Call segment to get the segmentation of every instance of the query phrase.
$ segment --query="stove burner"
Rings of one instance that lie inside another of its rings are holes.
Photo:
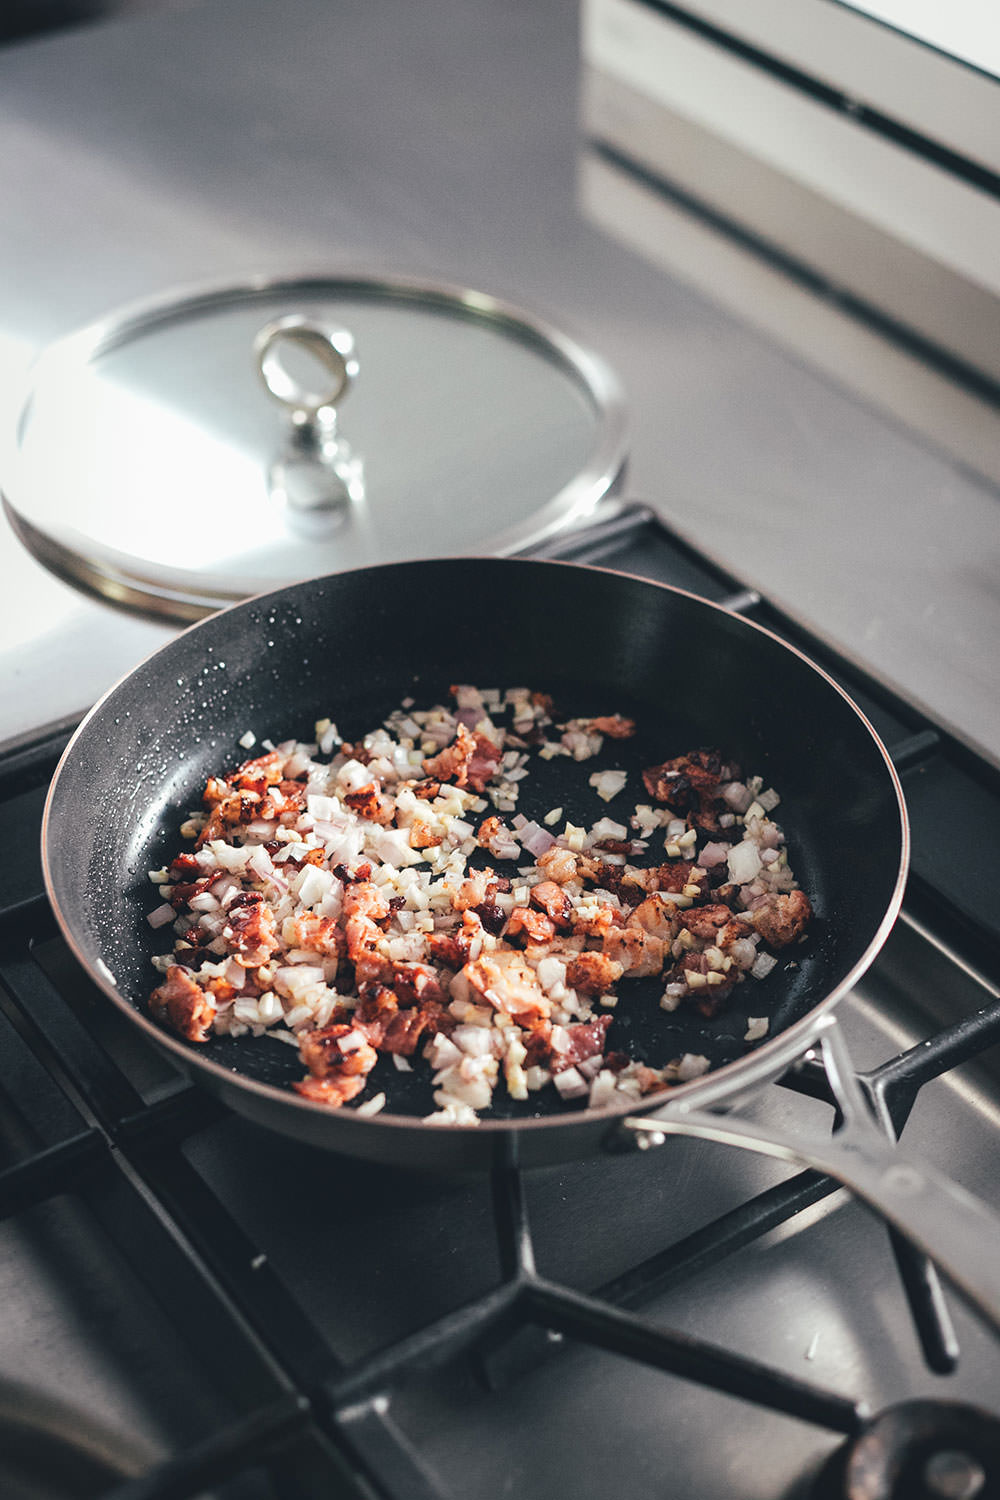
[[[1000,1419],[975,1407],[946,1402],[913,1401],[888,1409],[868,1423],[859,1437],[840,1450],[823,1472],[815,1500],[1000,1500]]]

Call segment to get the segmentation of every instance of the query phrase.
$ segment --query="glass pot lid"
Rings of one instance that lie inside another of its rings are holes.
[[[534,316],[487,294],[400,277],[301,275],[198,290],[142,304],[53,345],[38,361],[0,479],[9,519],[28,548],[54,572],[89,591],[147,614],[189,621],[243,597],[324,572],[407,558],[519,550],[587,514],[617,483],[625,462],[624,403],[618,380],[603,360]]]

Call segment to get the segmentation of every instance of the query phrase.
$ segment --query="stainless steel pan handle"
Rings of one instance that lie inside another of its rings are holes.
[[[820,1054],[844,1123],[831,1137],[784,1132],[729,1112],[746,1096],[746,1087],[711,1077],[649,1116],[631,1117],[624,1122],[640,1144],[659,1144],[667,1135],[682,1134],[731,1144],[817,1169],[840,1181],[929,1256],[959,1292],[994,1325],[1000,1329],[1000,1217],[978,1198],[883,1134],[870,1112],[852,1066],[845,1042],[833,1016],[820,1017],[804,1051],[801,1041],[774,1050],[769,1079],[814,1051]]]

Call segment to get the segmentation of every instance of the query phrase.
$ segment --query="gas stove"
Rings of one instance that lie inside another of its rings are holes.
[[[0,1336],[0,1375],[32,1390],[19,1408],[36,1441],[23,1443],[35,1493],[114,1497],[384,1497],[604,1496],[613,1485],[634,1497],[984,1496],[997,1493],[1000,1350],[996,1334],[941,1286],[933,1268],[828,1178],[707,1142],[673,1139],[658,1149],[523,1174],[499,1169],[491,1181],[422,1177],[342,1160],[272,1136],[205,1097],[119,1020],[67,951],[45,899],[36,852],[45,787],[66,736],[61,731],[9,752],[0,764],[0,792],[21,858],[0,878],[2,1082],[0,1089],[0,1268],[7,1310]],[[638,573],[694,590],[774,629],[818,659],[858,700],[890,747],[908,793],[915,853],[904,913],[881,956],[841,1011],[853,1060],[878,1117],[917,1151],[1000,1209],[993,1154],[1000,1118],[999,923],[970,852],[1000,835],[1000,776],[824,647],[753,591],[699,555],[644,507],[631,505],[545,552]],[[834,1123],[824,1075],[809,1063],[755,1099],[751,1117],[795,1130]],[[50,1491],[39,1478],[53,1450],[52,1398],[71,1404],[77,1444],[105,1433],[105,1468],[67,1465]]]

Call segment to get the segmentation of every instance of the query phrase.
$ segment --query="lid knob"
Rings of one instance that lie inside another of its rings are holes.
[[[295,531],[308,520],[307,533],[316,537],[345,518],[347,502],[361,500],[365,494],[361,460],[336,433],[337,406],[349,390],[360,369],[353,336],[347,329],[299,314],[289,314],[267,323],[254,338],[253,352],[261,378],[268,392],[286,409],[290,425],[284,449],[270,467],[269,488],[272,498],[286,504]]]
[[[347,392],[360,371],[353,335],[347,330],[294,313],[271,321],[260,330],[254,340],[254,353],[263,382],[272,396],[290,410],[292,421],[298,425],[307,423],[327,413],[335,421],[335,408]],[[328,379],[317,388],[310,389],[285,361],[289,350],[297,347],[311,356],[310,364]]]

